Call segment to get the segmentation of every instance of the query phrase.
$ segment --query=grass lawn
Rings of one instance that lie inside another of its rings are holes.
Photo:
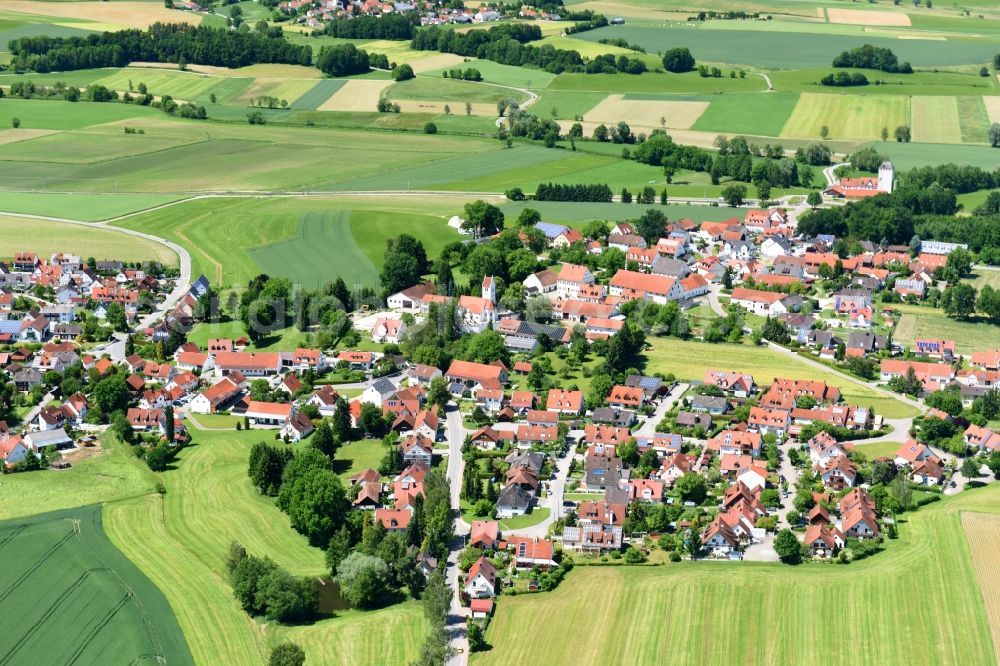
[[[957,98],[950,96],[913,96],[911,100],[911,111],[913,134],[914,140],[935,143],[962,143],[962,136]]]
[[[175,266],[178,264],[178,257],[172,250],[152,241],[98,228],[52,221],[0,215],[0,238],[5,239],[4,248],[0,253],[11,256],[18,251],[30,251],[46,257],[57,252],[72,252],[85,258],[92,256],[99,260],[106,259],[126,259],[130,261],[152,260]]]
[[[987,146],[965,145],[951,145],[920,143],[900,143],[892,141],[888,142],[873,142],[867,145],[890,158],[898,171],[904,171],[917,167],[953,163],[991,169],[996,167],[996,150]]]
[[[970,277],[966,281],[970,282],[977,290],[981,289],[984,285],[990,285],[995,289],[1000,288],[1000,270],[980,269],[974,269]]]
[[[665,206],[642,206],[635,204],[609,203],[523,201],[504,203],[501,207],[507,217],[515,218],[525,208],[539,210],[544,221],[562,223],[574,226],[581,226],[586,222],[593,220],[619,221],[639,218],[647,208],[658,208],[671,220],[689,218],[697,222],[708,221],[720,221],[733,217],[732,209],[721,207],[701,206],[682,204],[669,204]],[[669,192],[672,186],[667,186]]]
[[[996,348],[1000,327],[986,320],[977,320],[961,321],[947,317],[941,309],[902,304],[893,304],[902,314],[893,335],[893,341],[912,347],[915,338],[955,340],[957,353],[967,355],[975,351],[988,351]]]
[[[485,82],[517,87],[522,88],[546,88],[555,77],[555,75],[540,69],[499,64],[488,60],[472,60],[454,67],[463,69],[474,68],[480,71]],[[449,71],[453,67],[447,67],[425,73],[429,76],[442,76],[444,71]]]
[[[821,380],[840,388],[846,402],[873,407],[877,414],[892,418],[900,418],[915,415],[915,410],[907,405],[873,390],[853,383],[834,371],[821,370],[767,348],[744,345],[706,343],[698,341],[683,341],[671,338],[651,338],[652,350],[646,353],[647,362],[645,369],[647,373],[655,372],[672,373],[680,379],[703,379],[705,370],[714,368],[751,373],[759,384],[770,384],[775,377]]]
[[[10,118],[17,117],[21,120],[20,129],[52,129],[61,130],[78,129],[92,125],[117,121],[133,118],[163,117],[163,112],[155,108],[121,104],[82,102],[72,103],[55,100],[22,99],[4,98],[0,120],[0,127],[11,127]]]
[[[0,480],[0,491],[6,499],[0,506],[0,520],[97,503],[114,501],[147,494],[154,490],[156,477],[126,446],[109,436],[102,439],[102,448],[99,454],[73,464],[69,469],[5,475]]]
[[[194,663],[183,634],[162,592],[110,542],[102,527],[101,506],[94,505],[0,522],[0,542],[5,561],[3,602],[16,611],[8,616],[0,641],[0,650],[8,663],[162,663],[186,665]]]
[[[824,664],[861,659],[862,663],[928,665],[945,663],[984,666],[995,664],[983,595],[976,580],[970,548],[961,527],[960,511],[997,511],[1000,504],[1000,485],[942,500],[906,517],[900,527],[900,539],[887,542],[886,552],[851,566],[803,565],[794,568],[776,563],[688,562],[657,567],[578,567],[551,593],[503,598],[485,637],[493,649],[472,655],[473,666],[529,661],[548,664],[667,663],[682,665],[731,662],[796,664],[811,661],[818,641],[824,644]],[[852,636],[850,641],[824,641],[824,636]],[[545,636],[543,641],[525,641],[524,636]]]
[[[209,339],[226,338],[235,339],[246,334],[241,320],[229,320],[216,324],[200,323],[196,325],[188,335],[188,340],[198,345],[202,348],[206,348]],[[252,343],[249,349],[259,351],[292,351],[302,345],[305,334],[293,327],[281,329],[266,337],[259,340],[256,344]]]
[[[958,108],[962,139],[965,142],[982,143],[987,141],[989,122],[983,98],[979,96],[963,96],[958,98]]]
[[[896,453],[906,436],[905,432],[896,433],[900,436],[900,442],[880,442],[869,444],[861,444],[856,446],[856,450],[863,453],[871,460],[880,457],[885,457],[894,458]]]
[[[177,200],[177,196],[169,195],[141,194],[60,194],[54,193],[41,196],[35,193],[17,192],[0,192],[0,211],[56,217],[87,221],[99,221],[168,203]]]
[[[336,452],[334,466],[337,473],[345,483],[352,476],[369,468],[377,469],[385,453],[381,440],[361,440],[343,444]]]
[[[268,649],[282,640],[293,640],[305,648],[309,659],[324,664],[376,664],[382,657],[373,657],[373,651],[391,660],[385,663],[407,663],[415,656],[426,630],[420,605],[409,602],[373,612],[348,611],[312,624],[290,627],[258,624],[239,608],[224,577],[223,556],[231,540],[239,540],[251,552],[268,556],[296,574],[320,575],[325,569],[322,550],[312,547],[288,526],[288,520],[274,505],[273,500],[260,496],[245,476],[249,451],[253,443],[270,437],[260,431],[209,432],[192,429],[195,445],[182,451],[176,468],[161,475],[168,493],[107,505],[104,518],[112,540],[163,590],[176,614],[198,664],[264,666]]]
[[[499,521],[501,531],[506,531],[520,529],[530,527],[539,524],[548,518],[550,511],[548,508],[540,507],[536,507],[528,514],[508,519],[504,519]]]
[[[869,86],[845,89],[821,86],[818,80],[836,70],[827,64],[822,67],[805,69],[774,71],[768,74],[777,90],[782,91],[835,93],[839,91],[849,95],[947,95],[977,95],[992,94],[997,91],[997,84],[989,77],[980,77],[977,72],[941,71],[916,71],[911,74],[892,74],[874,70],[844,67],[843,71],[863,73],[870,82]]]

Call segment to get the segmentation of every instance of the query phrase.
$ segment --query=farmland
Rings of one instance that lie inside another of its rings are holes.
[[[966,512],[962,514],[962,524],[971,549],[972,561],[985,603],[987,615],[994,646],[1000,645],[1000,579],[995,574],[995,554],[1000,546],[1000,516],[993,514]]]
[[[12,254],[17,251],[32,251],[45,256],[71,248],[85,258],[91,256],[101,259],[120,257],[128,257],[135,261],[158,261],[166,265],[177,265],[179,259],[173,251],[161,245],[145,239],[129,236],[104,229],[44,220],[29,219],[0,214],[0,235],[4,240],[3,254]]]
[[[600,664],[627,660],[638,664],[665,660],[673,664],[720,663],[732,658],[734,644],[742,658],[754,663],[806,663],[824,635],[852,635],[852,641],[826,641],[825,648],[830,664],[862,657],[866,664],[995,664],[984,605],[960,519],[960,511],[997,511],[1000,487],[995,486],[946,499],[906,518],[888,552],[849,567],[808,565],[792,568],[780,564],[746,563],[684,563],[659,567],[577,567],[555,592],[504,598],[486,636],[493,649],[472,657],[475,666],[530,660],[553,664]],[[546,641],[524,641],[528,635],[545,635]],[[815,613],[816,606],[839,609],[835,612]],[[593,590],[600,590],[601,604],[593,603]],[[781,630],[761,631],[762,622]],[[889,610],[907,608],[906,614]]]
[[[781,136],[809,138],[820,138],[822,126],[828,127],[830,137],[840,139],[877,139],[883,127],[890,131],[900,125],[908,125],[910,116],[909,101],[905,97],[889,96],[850,96],[807,93],[801,95],[790,117],[781,132]]]
[[[138,663],[148,659],[171,664],[193,664],[186,642],[164,596],[108,539],[101,525],[101,507],[97,505],[0,522],[0,550],[5,560],[3,603],[10,609],[0,641],[5,663],[21,664],[48,663]]]
[[[99,221],[162,205],[177,200],[176,196],[171,195],[131,194],[74,194],[52,193],[41,196],[26,192],[0,192],[0,210],[11,213],[19,213],[80,220],[85,221]]]
[[[158,211],[141,214],[116,222],[117,226],[144,231],[175,241],[190,250],[194,274],[204,274],[221,287],[241,286],[262,272],[290,278],[310,288],[341,275],[349,283],[372,284],[382,261],[386,240],[398,234],[399,224],[408,222],[408,232],[425,241],[429,256],[435,257],[446,243],[458,238],[459,234],[445,225],[447,218],[461,210],[465,197],[438,197],[432,205],[417,197],[400,197],[387,200],[339,198],[219,198],[188,201]]]
[[[652,339],[652,351],[647,352],[647,371],[671,373],[681,379],[702,379],[706,369],[723,368],[751,374],[758,383],[768,384],[776,377],[822,380],[831,385],[840,386],[845,402],[873,407],[877,413],[890,418],[896,418],[914,415],[913,409],[889,396],[850,382],[843,376],[831,370],[821,370],[802,362],[766,348],[758,348],[747,345],[715,344],[693,341],[682,341],[671,339]]]

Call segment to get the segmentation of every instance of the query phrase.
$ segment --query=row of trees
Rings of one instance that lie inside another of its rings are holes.
[[[828,74],[820,79],[820,84],[824,86],[848,87],[859,86],[865,86],[869,84],[868,78],[863,74],[859,72],[850,73],[843,71]]]
[[[370,54],[365,50],[357,48],[351,43],[323,47],[316,60],[316,67],[328,75],[334,77],[342,77],[357,74],[367,73],[373,67],[381,69],[389,69],[390,65],[387,58],[384,54]]]
[[[534,199],[540,201],[572,201],[595,202],[612,202],[613,193],[607,184],[580,184],[540,183],[536,188]]]
[[[200,26],[155,23],[146,31],[135,29],[90,35],[83,37],[23,37],[9,42],[15,69],[41,72],[124,66],[133,61],[180,62],[236,68],[258,63],[278,63],[310,65],[312,61],[312,47],[291,44],[279,34],[233,31]]]
[[[326,23],[322,30],[322,34],[338,38],[357,39],[381,39],[400,40],[413,39],[418,23],[418,16],[414,13],[394,13],[380,16],[360,15],[349,18],[336,19]]]

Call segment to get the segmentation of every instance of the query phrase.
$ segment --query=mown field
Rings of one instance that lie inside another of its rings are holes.
[[[996,554],[1000,548],[1000,516],[994,514],[966,512],[962,514],[962,524],[970,546],[973,564],[986,607],[986,611],[995,649],[1000,645],[1000,577],[996,576]]]
[[[758,383],[769,384],[775,377],[820,380],[840,388],[846,402],[873,407],[877,414],[891,418],[900,418],[915,415],[915,410],[907,405],[874,390],[854,383],[832,370],[821,370],[796,359],[766,348],[729,344],[714,344],[695,341],[684,341],[667,338],[652,338],[652,350],[646,353],[646,372],[671,373],[681,379],[703,380],[705,370],[714,368],[750,373]]]
[[[56,252],[70,252],[86,258],[92,256],[98,259],[127,259],[131,261],[158,261],[166,265],[177,265],[179,257],[171,250],[155,242],[99,228],[53,221],[32,219],[0,214],[0,238],[4,240],[0,255],[10,256],[19,251],[31,251],[47,257]]]
[[[460,212],[467,197],[438,197],[432,201],[426,197],[401,197],[366,198],[217,198],[193,200],[118,221],[115,225],[155,234],[183,245],[191,253],[193,274],[205,274],[213,283],[222,287],[236,287],[244,285],[261,272],[290,278],[310,288],[341,275],[349,284],[373,285],[382,264],[386,241],[405,230],[424,242],[429,257],[436,257],[445,244],[461,237],[446,225],[448,217]]]
[[[0,525],[0,553],[5,561],[0,579],[0,604],[5,610],[4,630],[0,636],[0,650],[5,664],[35,664],[164,663],[185,665],[194,663],[181,630],[162,593],[109,541],[102,527],[101,506],[90,506],[3,521]]]
[[[898,323],[893,334],[893,340],[903,345],[912,346],[916,338],[954,340],[959,353],[967,355],[975,351],[989,351],[997,348],[1000,327],[985,320],[962,321],[949,318],[939,309],[895,303],[892,307],[900,310],[903,314]]]
[[[550,664],[749,663],[799,664],[816,661],[817,646],[823,645],[821,663],[910,664],[915,666],[953,664],[989,666],[996,663],[983,599],[961,520],[964,511],[996,512],[1000,503],[1000,485],[947,498],[902,519],[899,539],[887,542],[886,552],[850,566],[753,563],[689,562],[658,567],[577,567],[554,592],[503,598],[485,637],[493,649],[472,655],[471,663],[478,666],[525,661]],[[971,549],[989,557],[981,542]],[[545,636],[545,640],[525,641],[526,635]],[[847,640],[830,640],[830,636],[851,637]],[[995,595],[987,603],[995,606]]]
[[[253,553],[268,555],[282,566],[300,574],[323,574],[323,552],[310,546],[289,527],[287,519],[269,500],[258,495],[246,477],[246,466],[251,444],[269,437],[263,431],[194,431],[195,446],[183,451],[175,469],[161,476],[167,490],[165,496],[153,495],[105,506],[105,519],[109,535],[119,548],[163,590],[175,612],[197,664],[263,665],[268,648],[284,640],[294,640],[306,650],[308,660],[324,664],[406,663],[415,657],[426,628],[419,603],[410,602],[373,612],[347,611],[311,624],[291,627],[264,626],[253,621],[238,606],[224,577],[223,556],[231,540],[237,539]]]
[[[908,98],[896,96],[861,96],[805,93],[801,95],[790,117],[781,131],[781,136],[807,138],[820,138],[823,126],[829,129],[829,138],[838,139],[871,140],[879,138],[882,129],[886,128],[891,134],[896,127],[910,124],[910,106]]]

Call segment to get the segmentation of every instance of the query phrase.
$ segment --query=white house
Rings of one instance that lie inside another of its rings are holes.
[[[378,318],[374,326],[372,332],[372,340],[376,343],[399,343],[406,331],[406,324],[401,319],[385,318]]]
[[[492,563],[484,557],[480,557],[471,567],[464,586],[465,592],[472,598],[486,598],[496,596],[496,571]]]
[[[497,322],[496,297],[496,287],[494,278],[490,276],[485,276],[482,286],[482,297],[464,295],[459,298],[458,309],[462,317],[462,331],[468,333],[479,333],[493,326]]]
[[[578,297],[581,287],[587,284],[592,284],[596,281],[594,277],[587,267],[574,264],[563,264],[557,277],[557,294],[559,299],[574,299]]]
[[[397,387],[389,380],[385,378],[379,378],[368,387],[364,391],[360,397],[361,403],[367,403],[382,407],[385,400],[386,400],[398,391]]]

